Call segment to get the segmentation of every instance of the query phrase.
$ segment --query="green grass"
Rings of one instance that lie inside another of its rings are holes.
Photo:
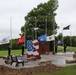
[[[21,49],[19,50],[11,50],[11,54],[14,55],[21,55],[22,50]],[[4,50],[2,51],[1,49],[0,54],[0,56],[7,56],[8,54],[8,50]],[[26,54],[26,49],[24,53]]]
[[[21,50],[11,50],[11,54],[14,55],[21,55],[21,51],[23,50],[19,49]],[[4,50],[2,51],[1,49],[0,54],[0,56],[7,56],[8,54],[8,50]],[[67,46],[66,51],[75,51],[76,49],[76,47],[71,47]],[[65,49],[61,46],[58,46],[58,47],[57,51],[60,52],[61,52]],[[25,52],[26,54],[26,49]]]
[[[75,51],[76,49],[76,47],[73,47],[67,46],[66,51]],[[58,46],[58,47],[57,51],[60,52],[61,52],[65,49],[64,48],[63,46]]]
[[[61,68],[59,71],[52,73],[44,73],[32,74],[35,75],[76,75],[76,65],[71,65],[73,66],[69,66]]]

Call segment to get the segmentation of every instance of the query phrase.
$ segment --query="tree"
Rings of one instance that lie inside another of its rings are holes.
[[[38,35],[38,36],[42,35],[46,33],[46,24],[47,26],[47,35],[50,35],[54,33],[53,31],[55,30],[56,33],[58,31],[56,30],[58,27],[55,20],[56,13],[55,12],[58,7],[58,1],[56,0],[49,0],[48,2],[39,4],[37,7],[37,8],[32,9],[28,14],[29,15],[25,16],[25,24],[26,25],[22,26],[21,28],[22,36],[24,32],[24,28],[23,27],[25,26],[26,30],[26,37],[27,39],[31,39],[32,37],[32,40],[35,36],[35,33],[39,34]],[[37,27],[40,29],[36,32],[32,29],[36,27]]]

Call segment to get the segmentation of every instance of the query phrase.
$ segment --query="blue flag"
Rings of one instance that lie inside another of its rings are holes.
[[[43,35],[39,37],[38,36],[38,40],[42,41],[46,41],[46,34]]]

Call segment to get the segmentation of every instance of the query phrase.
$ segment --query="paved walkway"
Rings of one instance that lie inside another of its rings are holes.
[[[71,52],[65,52],[67,53],[58,52],[58,53],[54,55],[51,53],[48,55],[41,55],[41,59],[39,60],[33,61],[29,61],[29,62],[24,64],[24,65],[23,67],[21,63],[18,67],[15,67],[15,63],[12,64],[12,66],[4,63],[3,59],[0,58],[0,65],[4,65],[12,68],[22,68],[26,67],[26,68],[30,67],[39,66],[39,64],[37,64],[41,61],[48,60],[50,60],[52,64],[54,64],[58,66],[63,66],[72,65],[76,64],[76,63],[66,64],[65,60],[73,60],[73,54],[75,53]]]
[[[73,65],[71,64],[66,64],[66,62],[64,61],[69,60],[73,60],[74,59],[73,56],[74,53],[73,52],[61,53],[63,52],[58,52],[58,53],[54,55],[50,54],[45,56],[46,55],[42,56],[45,60],[46,59],[51,60],[51,63],[56,65],[58,66],[62,66]]]

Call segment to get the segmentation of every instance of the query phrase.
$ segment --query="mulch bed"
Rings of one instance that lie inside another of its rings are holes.
[[[30,75],[38,73],[47,72],[55,72],[60,70],[58,69],[62,68],[55,65],[51,64],[50,65],[40,66],[27,68],[23,68],[17,69],[18,68],[14,69],[16,68],[10,68],[3,65],[0,65],[0,75]]]

